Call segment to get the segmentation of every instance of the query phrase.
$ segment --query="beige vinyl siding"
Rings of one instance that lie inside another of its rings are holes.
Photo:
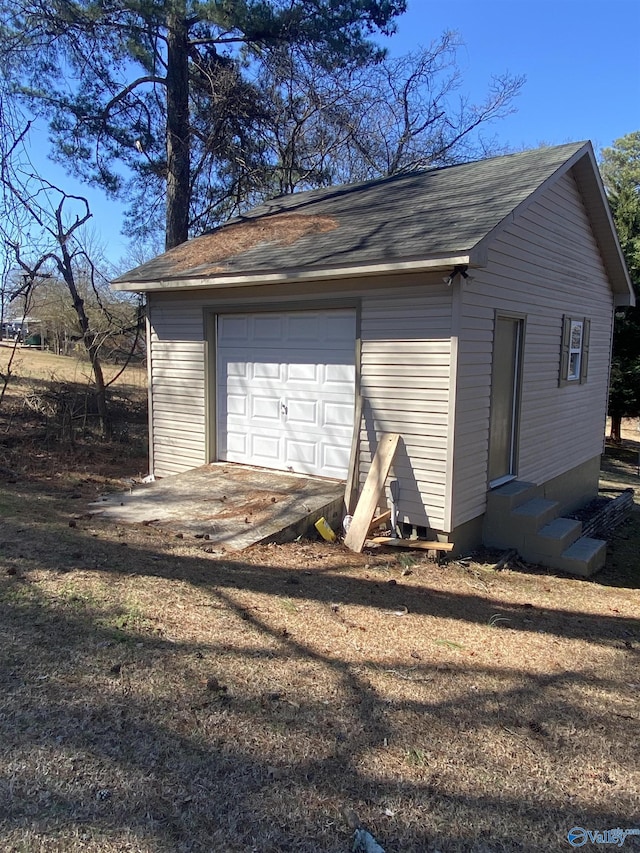
[[[403,437],[392,467],[392,477],[400,482],[399,510],[401,519],[413,524],[441,528],[443,524],[447,478],[447,429],[449,416],[451,335],[451,291],[433,277],[427,287],[395,293],[393,297],[372,295],[363,297],[361,311],[361,388],[363,404],[359,452],[359,478],[361,487],[365,479],[380,435],[386,432],[397,432]]]
[[[492,344],[495,311],[526,318],[517,476],[540,485],[597,456],[601,452],[606,408],[613,299],[601,258],[576,184],[570,172],[545,191],[496,238],[489,251],[487,268],[473,271],[474,281],[464,286],[460,338],[454,480],[454,525],[459,525],[483,513],[486,502]],[[558,388],[562,325],[564,314],[577,318],[588,317],[591,323],[588,381]]]
[[[205,349],[202,307],[196,302],[185,303],[182,299],[171,300],[150,295],[149,310],[151,333],[151,357],[150,372],[153,391],[151,424],[152,430],[154,472],[157,477],[181,472],[206,463],[206,434]]]

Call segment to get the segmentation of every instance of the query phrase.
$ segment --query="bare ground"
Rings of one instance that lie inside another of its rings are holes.
[[[53,441],[42,447],[25,428],[23,442],[16,439],[15,417],[0,410],[0,461],[5,477],[0,490],[0,846],[6,851],[314,851],[347,852],[353,835],[342,813],[351,808],[387,851],[568,851],[567,830],[640,827],[640,620],[640,526],[637,513],[612,538],[607,570],[586,582],[535,569],[494,571],[489,554],[438,566],[419,555],[374,553],[359,555],[317,541],[265,546],[216,558],[204,542],[143,526],[116,526],[88,516],[87,503],[106,488],[124,488],[122,479],[144,471],[141,440],[143,420],[131,428],[130,440],[100,448],[88,435],[64,449]],[[632,448],[612,449],[611,469],[633,478]],[[632,836],[624,847],[640,847]]]

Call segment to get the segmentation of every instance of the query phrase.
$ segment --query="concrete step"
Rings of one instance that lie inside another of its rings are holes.
[[[556,560],[581,536],[582,528],[581,521],[560,517],[553,520],[531,535],[525,537],[524,551],[522,555],[528,562],[536,562],[542,565],[552,566],[551,560]]]
[[[559,505],[557,502],[535,497],[510,510],[494,511],[485,518],[485,544],[493,547],[508,548],[516,548],[524,557],[528,539],[536,534],[539,529],[543,527],[553,519],[557,513]]]
[[[538,495],[539,487],[534,484],[524,481],[514,480],[488,493],[487,512],[502,514],[511,512],[516,508],[527,501]]]
[[[556,517],[560,503],[542,498],[534,498],[519,506],[514,509],[511,514],[512,524],[525,533],[534,533],[538,531]]]
[[[589,577],[604,566],[606,555],[606,542],[581,535],[582,526],[579,521],[557,516],[560,504],[542,497],[542,488],[525,481],[515,480],[488,493],[483,535],[485,546],[506,549],[516,549],[524,560],[581,577]]]
[[[589,577],[604,567],[606,558],[606,541],[584,536],[580,538],[567,548],[554,563],[553,567],[565,572],[583,577]]]
[[[519,550],[524,545],[523,530],[513,522],[513,512],[522,505],[537,497],[539,489],[536,485],[525,481],[514,480],[488,493],[483,532],[483,541],[488,547],[503,548],[515,548]]]

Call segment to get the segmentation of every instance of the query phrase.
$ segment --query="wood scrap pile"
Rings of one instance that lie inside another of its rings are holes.
[[[400,438],[399,434],[385,434],[380,439],[364,486],[359,498],[344,539],[344,544],[353,551],[361,553],[370,533],[392,518],[392,512],[388,511],[376,516],[385,485]],[[455,546],[451,543],[398,538],[393,529],[390,536],[377,536],[372,539],[373,543],[395,547],[441,552],[451,552]]]

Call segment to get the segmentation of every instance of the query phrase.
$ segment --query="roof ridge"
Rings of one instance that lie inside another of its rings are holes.
[[[428,176],[456,169],[467,168],[510,159],[529,157],[536,153],[555,151],[559,153],[563,149],[568,149],[575,153],[588,143],[583,141],[562,144],[555,146],[545,146],[461,162],[426,168],[412,169],[362,181],[319,187],[292,193],[284,193],[266,200],[243,213],[235,216],[223,223],[204,232],[200,236],[210,234],[229,225],[247,222],[259,217],[264,217],[279,214],[291,208],[337,198],[421,176]]]

